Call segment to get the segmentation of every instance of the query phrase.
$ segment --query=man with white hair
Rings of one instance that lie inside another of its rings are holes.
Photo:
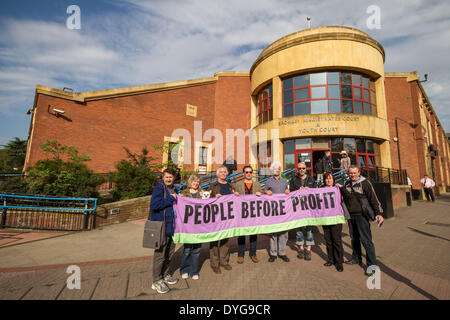
[[[289,194],[288,182],[284,179],[280,177],[281,171],[281,165],[279,162],[275,162],[271,165],[270,169],[273,175],[273,176],[268,179],[265,184],[264,190],[267,195],[277,194],[282,193]],[[269,262],[274,262],[278,255],[285,263],[290,261],[286,254],[286,246],[288,238],[288,231],[284,231],[280,232],[271,234],[270,245],[270,255]]]
[[[210,264],[213,272],[217,274],[221,274],[221,267],[226,270],[231,270],[232,268],[229,264],[230,253],[229,246],[229,239],[222,239],[222,240],[210,242]],[[224,165],[220,165],[217,170],[217,181],[210,185],[209,190],[211,193],[210,197],[214,197],[218,198],[223,195],[232,194],[234,193],[234,188],[226,179],[228,172],[228,168]]]

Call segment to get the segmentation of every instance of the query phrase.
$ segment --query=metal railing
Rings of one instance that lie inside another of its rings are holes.
[[[373,182],[377,182],[394,184],[399,185],[408,185],[407,176],[407,170],[402,170],[387,168],[380,167],[376,167],[375,170],[363,170],[362,175],[366,177]]]
[[[88,230],[93,229],[94,219],[94,214],[97,207],[97,198],[84,198],[50,197],[8,194],[0,194],[0,205],[1,217],[0,228],[6,228],[4,227],[27,229],[48,230],[75,231]]]

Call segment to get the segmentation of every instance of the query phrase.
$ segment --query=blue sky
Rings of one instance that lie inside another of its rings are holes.
[[[60,0],[22,1],[1,0],[0,5],[0,137],[0,146],[14,137],[27,138],[30,118],[25,112],[33,105],[35,86],[39,84],[56,88],[71,87],[75,92],[105,89],[208,77],[221,70],[248,71],[262,49],[282,36],[306,28],[306,17],[311,16],[312,27],[326,25],[343,25],[357,28],[367,33],[382,44],[386,52],[385,72],[418,71],[421,78],[427,72],[429,81],[422,83],[446,132],[450,132],[450,77],[448,70],[450,64],[450,2],[426,0],[396,1],[370,1],[352,0],[344,1],[254,0],[242,1],[190,0],[182,1],[162,0],[142,1],[138,0],[64,1]],[[66,29],[67,6],[77,4],[81,10],[81,30]],[[370,30],[365,23],[370,15],[366,11],[371,4],[381,8],[381,28]]]

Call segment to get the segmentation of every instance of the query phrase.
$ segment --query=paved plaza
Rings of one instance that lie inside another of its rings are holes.
[[[85,232],[63,233],[49,233],[46,238],[36,232],[12,230],[0,230],[0,300],[31,300],[36,299],[55,300],[78,299],[87,300],[110,299],[179,300],[209,300],[213,299],[230,300],[312,300],[316,299],[413,300],[441,300],[450,298],[450,193],[437,198],[436,202],[415,201],[412,206],[396,210],[394,217],[386,220],[381,228],[371,224],[378,262],[381,270],[380,289],[368,289],[363,268],[357,265],[344,265],[344,272],[339,273],[332,267],[324,267],[326,252],[322,228],[315,229],[315,245],[311,261],[298,260],[294,246],[295,239],[289,238],[287,254],[291,261],[287,263],[279,259],[272,263],[268,263],[269,236],[259,235],[257,252],[260,262],[255,264],[246,256],[244,264],[237,264],[237,239],[231,239],[231,271],[222,270],[222,275],[214,274],[209,265],[208,244],[203,245],[200,259],[201,267],[199,280],[181,279],[179,274],[182,246],[178,244],[171,268],[180,280],[169,293],[162,295],[151,289],[152,250],[141,248],[144,220],[123,223]],[[69,289],[66,282],[70,274],[66,273],[68,265],[78,265],[81,271],[81,289]],[[344,225],[343,236],[345,259],[350,259],[351,249],[348,227]]]

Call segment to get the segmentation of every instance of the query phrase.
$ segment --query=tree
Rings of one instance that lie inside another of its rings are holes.
[[[87,197],[99,197],[96,187],[103,183],[104,179],[90,170],[84,162],[91,161],[87,155],[79,155],[77,150],[71,146],[66,146],[61,144],[55,140],[51,141],[47,139],[47,142],[40,146],[43,151],[49,154],[49,158],[37,162],[34,167],[30,168],[27,172],[27,182],[29,187],[29,191],[34,194],[40,194],[60,196]]]
[[[10,141],[0,149],[0,174],[21,174],[25,160],[27,141],[16,137]],[[17,193],[27,193],[27,182],[20,176],[8,176],[2,175],[0,178],[0,192]]]
[[[154,186],[158,178],[152,169],[154,169],[153,165],[154,158],[150,156],[148,150],[144,147],[140,154],[132,153],[128,148],[123,147],[127,154],[127,159],[120,160],[116,165],[116,171],[112,174],[115,187],[113,197],[115,201],[135,198],[145,196],[151,194]]]
[[[27,141],[16,137],[5,145],[1,145],[4,147],[0,152],[0,172],[3,173],[15,173],[13,172],[21,173],[25,161],[26,153]]]

